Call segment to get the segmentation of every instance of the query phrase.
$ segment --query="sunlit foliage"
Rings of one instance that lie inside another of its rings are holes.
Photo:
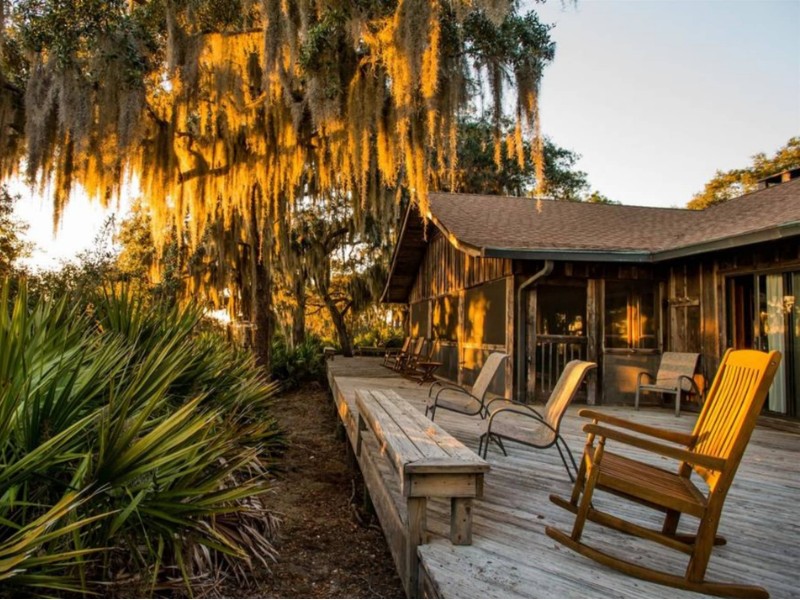
[[[770,156],[762,152],[753,156],[751,165],[747,167],[715,172],[715,176],[706,183],[703,191],[698,193],[688,204],[688,208],[697,210],[706,208],[749,192],[756,191],[759,180],[792,168],[800,168],[800,137],[791,137],[785,145],[777,150],[774,155]]]
[[[27,226],[14,216],[14,204],[19,201],[19,197],[11,195],[5,187],[0,187],[0,277],[7,276],[15,266],[17,261],[29,253],[30,245],[25,239],[25,233]]]
[[[516,155],[513,151],[517,144],[515,125],[510,121],[504,121],[499,131],[502,142],[499,155],[496,150],[495,141],[496,128],[489,118],[463,117],[459,122],[457,151],[458,160],[453,187],[445,186],[448,191],[464,193],[524,196],[530,195],[537,191],[549,197],[561,200],[580,201],[588,189],[587,174],[575,168],[579,155],[556,144],[548,138],[543,139],[543,157],[544,181],[537,180],[537,166],[531,155],[531,142],[526,140],[522,142],[523,153]]]
[[[523,131],[536,132],[539,77],[555,49],[534,13],[519,15],[514,2],[498,0],[357,0],[334,2],[303,0],[172,0],[166,1],[22,0],[15,2],[7,38],[29,58],[14,68],[4,64],[3,120],[10,123],[24,112],[24,152],[28,176],[55,183],[57,208],[63,206],[74,183],[80,183],[92,195],[109,202],[128,176],[135,176],[153,208],[154,232],[163,231],[167,220],[181,228],[188,213],[192,241],[197,243],[209,223],[219,219],[227,229],[235,218],[256,216],[260,232],[278,231],[291,215],[287,201],[310,190],[338,190],[351,196],[357,219],[367,213],[384,220],[393,215],[386,194],[402,182],[424,211],[429,188],[452,176],[456,155],[457,113],[478,97],[484,97],[498,125],[508,104],[516,124],[511,154],[523,152]],[[5,172],[14,169],[20,154],[4,153],[2,159]],[[512,81],[516,102],[507,102]]]

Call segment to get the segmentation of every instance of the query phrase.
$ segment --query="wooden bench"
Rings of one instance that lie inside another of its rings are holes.
[[[457,545],[470,545],[472,540],[472,499],[483,497],[483,475],[489,470],[489,464],[425,416],[408,402],[391,390],[380,391],[356,390],[356,403],[358,411],[358,427],[356,454],[368,489],[408,595],[413,598],[418,595],[419,560],[416,547],[425,543],[427,498],[448,498],[451,504],[450,541]],[[380,461],[389,462],[389,468],[381,469]]]

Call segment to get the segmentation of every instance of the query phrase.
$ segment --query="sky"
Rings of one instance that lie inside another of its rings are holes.
[[[800,0],[578,0],[550,0],[544,5],[527,1],[528,7],[536,10],[543,22],[555,24],[550,34],[557,44],[555,61],[544,72],[541,97],[542,131],[560,145],[582,155],[577,167],[587,173],[592,189],[625,204],[682,208],[716,171],[746,166],[757,152],[773,153],[793,136],[800,135]],[[79,196],[67,206],[60,229],[54,238],[50,203],[16,184],[24,199],[17,212],[31,224],[29,237],[39,247],[29,264],[53,267],[89,246],[108,214]]]
[[[751,156],[759,152],[773,153],[793,136],[800,135],[800,0],[659,1],[579,0],[576,4],[557,0],[534,6],[543,22],[556,24],[550,34],[557,44],[555,60],[544,72],[540,103],[542,130],[558,144],[582,154],[578,167],[587,173],[591,186],[610,198],[628,204],[682,208],[718,170],[748,166]]]

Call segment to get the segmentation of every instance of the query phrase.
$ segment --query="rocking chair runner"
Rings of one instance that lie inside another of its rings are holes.
[[[551,501],[577,515],[570,535],[549,526],[546,531],[551,538],[600,563],[645,580],[702,593],[732,597],[768,597],[767,590],[758,586],[718,583],[704,580],[713,545],[726,543],[716,533],[724,501],[782,356],[776,351],[766,353],[753,350],[729,351],[725,355],[692,434],[688,434],[647,426],[589,410],[579,412],[595,421],[583,427],[588,436],[578,477],[569,501],[553,495]],[[663,572],[621,559],[582,543],[581,536],[587,519],[604,526],[662,544],[691,555],[684,576]],[[597,488],[665,512],[662,530],[650,529],[595,509],[592,498]],[[678,472],[672,472],[605,450],[607,441],[614,441],[680,461]],[[684,512],[700,519],[696,535],[687,535],[676,532],[680,517]],[[690,481],[693,470],[705,480],[709,490],[707,496]]]

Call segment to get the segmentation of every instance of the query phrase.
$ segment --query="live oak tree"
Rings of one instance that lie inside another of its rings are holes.
[[[30,249],[30,244],[26,241],[25,236],[27,225],[20,221],[14,214],[14,204],[20,200],[19,196],[15,196],[9,193],[6,187],[0,186],[0,278],[9,275],[17,265],[17,261],[27,255]]]
[[[752,156],[752,163],[747,167],[716,172],[715,176],[706,183],[702,192],[697,193],[687,206],[689,209],[701,210],[757,189],[757,184],[759,180],[791,168],[800,167],[800,137],[791,137],[785,145],[777,150],[774,155],[770,156],[762,152]]]
[[[193,248],[210,239],[209,268],[202,283],[209,290],[235,289],[258,327],[257,352],[266,363],[273,324],[271,301],[273,271],[291,238],[294,201],[319,189],[323,198],[344,197],[350,202],[355,230],[371,222],[389,231],[401,187],[426,215],[428,191],[453,182],[457,160],[458,116],[478,99],[493,116],[496,148],[505,143],[513,159],[525,151],[524,139],[532,137],[531,153],[542,172],[537,99],[542,69],[553,57],[554,46],[534,13],[520,14],[517,1],[503,0],[0,0],[0,64],[0,170],[4,176],[23,171],[31,181],[52,185],[57,218],[76,184],[103,203],[112,202],[132,180],[148,203],[156,245],[168,230],[186,237]],[[500,127],[507,111],[515,122],[510,144],[501,139]]]
[[[466,116],[459,119],[457,157],[453,188],[447,186],[448,191],[464,193],[525,196],[536,192],[558,200],[580,201],[589,187],[586,173],[574,168],[580,157],[577,153],[561,147],[548,138],[543,139],[543,159],[542,172],[537,174],[537,166],[532,158],[531,142],[523,140],[523,152],[515,153],[512,146],[516,143],[514,123],[507,119],[498,130],[490,118]],[[496,135],[499,130],[501,145],[496,145]]]

